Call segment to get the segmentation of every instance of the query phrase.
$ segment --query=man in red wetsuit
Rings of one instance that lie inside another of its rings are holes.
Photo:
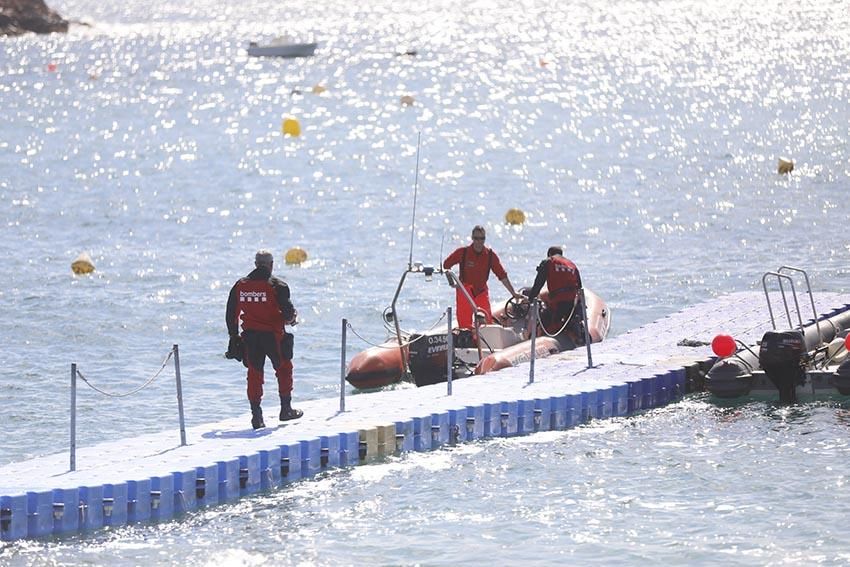
[[[457,249],[446,258],[443,264],[444,270],[459,264],[459,279],[479,309],[484,311],[487,323],[492,323],[492,316],[487,283],[491,270],[514,298],[518,297],[498,256],[491,248],[485,246],[486,232],[482,226],[475,226],[472,231],[472,244]],[[456,292],[456,314],[459,328],[472,328],[472,308],[459,288]]]
[[[580,274],[578,269],[572,261],[564,257],[562,248],[558,246],[551,246],[547,252],[547,258],[540,263],[537,268],[537,274],[533,285],[528,294],[530,300],[536,299],[545,282],[548,289],[547,311],[542,316],[541,322],[546,330],[551,333],[558,331],[573,311],[578,290],[582,287]],[[578,335],[576,329],[569,329],[573,334]],[[576,341],[582,337],[575,336]]]
[[[244,345],[244,363],[247,367],[247,394],[252,414],[251,424],[254,429],[265,427],[261,406],[263,391],[265,358],[269,358],[275,371],[281,404],[280,420],[285,421],[302,417],[303,411],[291,408],[291,394],[293,387],[293,335],[286,332],[284,324],[295,325],[297,313],[291,302],[289,287],[285,282],[271,275],[273,267],[273,254],[267,250],[261,250],[256,253],[254,270],[235,284],[229,294],[226,310],[226,322],[230,338],[228,357],[239,358],[230,355],[238,350],[240,339]],[[241,340],[239,334],[240,318],[242,330]]]

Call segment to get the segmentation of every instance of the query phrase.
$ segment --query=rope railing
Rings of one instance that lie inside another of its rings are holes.
[[[131,391],[125,393],[119,394],[108,392],[93,385],[77,368],[77,376],[87,385],[93,390],[108,397],[117,398],[129,397],[130,396],[141,391],[153,383],[159,376],[166,366],[167,364],[174,354],[174,349],[172,348],[168,353],[159,370],[149,379],[139,387]]]
[[[578,302],[577,299],[573,302],[573,306],[568,316],[564,320],[563,325],[554,333],[550,334],[544,325],[539,325],[543,333],[551,338],[557,338],[567,327],[575,313],[575,310]]]
[[[147,379],[142,385],[127,392],[121,393],[110,392],[95,385],[80,372],[76,363],[71,363],[71,404],[70,427],[70,471],[76,471],[76,412],[77,378],[79,377],[88,387],[102,395],[112,398],[123,398],[136,394],[149,386],[158,378],[169,362],[173,357],[174,363],[176,388],[177,392],[179,423],[180,428],[181,446],[186,446],[185,424],[183,406],[182,387],[180,369],[178,345],[174,344],[167,354],[160,367],[151,378]]]
[[[356,331],[350,322],[346,321],[347,329],[348,329],[363,342],[373,347],[385,349],[397,349],[399,346],[404,347],[411,345],[424,338],[427,333],[437,327],[446,317],[445,311],[438,320],[429,328],[421,333],[420,336],[413,340],[402,342],[400,345],[396,343],[391,345],[379,344],[374,343],[365,338]],[[408,333],[407,337],[410,336],[414,333]]]

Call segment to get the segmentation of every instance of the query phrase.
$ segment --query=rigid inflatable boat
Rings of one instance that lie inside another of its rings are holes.
[[[493,323],[486,324],[476,320],[474,329],[453,328],[449,336],[448,326],[419,333],[405,332],[400,329],[395,305],[407,274],[423,272],[429,279],[434,272],[444,274],[451,287],[457,287],[460,281],[451,270],[436,271],[418,264],[409,268],[403,275],[392,304],[385,312],[385,322],[392,337],[382,344],[368,348],[354,356],[348,366],[346,380],[357,389],[379,388],[401,381],[411,381],[420,386],[446,381],[450,370],[453,379],[482,374],[517,365],[530,360],[533,342],[536,359],[601,341],[607,336],[611,321],[610,311],[604,301],[590,290],[579,290],[579,297],[584,296],[584,302],[578,301],[570,322],[551,334],[537,324],[531,333],[530,322],[539,320],[528,301],[508,300],[505,305],[493,311]],[[539,296],[543,306],[548,294],[545,288]],[[470,305],[474,305],[472,298],[467,296]]]
[[[802,269],[784,266],[775,272],[767,272],[762,279],[773,330],[767,331],[757,345],[746,345],[727,335],[717,335],[712,342],[712,349],[719,358],[706,375],[705,384],[707,390],[719,398],[735,398],[756,394],[776,395],[781,403],[796,403],[803,395],[850,395],[850,358],[847,353],[850,346],[850,309],[825,317],[819,317],[816,311],[808,276]],[[800,306],[790,273],[803,274],[814,317],[805,322],[800,314]],[[788,328],[777,328],[767,284],[774,277],[779,284],[780,295],[788,320]],[[784,286],[789,286],[795,309],[790,308]],[[797,325],[791,317],[794,311],[797,315]]]

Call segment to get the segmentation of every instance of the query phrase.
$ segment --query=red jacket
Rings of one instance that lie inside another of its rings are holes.
[[[562,256],[557,255],[548,258],[540,263],[537,269],[537,276],[529,294],[530,299],[536,298],[545,281],[547,286],[549,302],[553,305],[563,301],[574,301],[578,290],[582,286],[579,270],[572,261]]]
[[[464,284],[472,286],[472,296],[477,295],[488,289],[487,282],[491,270],[500,281],[507,277],[507,273],[503,267],[497,254],[491,249],[485,246],[481,253],[476,253],[472,244],[464,247],[458,248],[447,257],[443,264],[444,269],[448,269],[455,265],[460,264],[459,273],[459,279]]]
[[[246,277],[239,280],[230,291],[227,304],[226,319],[228,330],[231,335],[238,333],[240,318],[243,330],[265,331],[279,334],[283,333],[284,323],[293,319],[295,311],[290,300],[289,288],[283,281],[272,276],[267,268],[257,268]]]

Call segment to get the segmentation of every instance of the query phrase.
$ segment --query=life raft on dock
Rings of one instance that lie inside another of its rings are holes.
[[[705,389],[718,398],[738,398],[756,394],[778,396],[779,403],[794,404],[804,395],[850,395],[850,309],[826,316],[819,316],[815,309],[814,299],[806,272],[797,268],[783,266],[776,271],[765,273],[762,280],[772,326],[755,345],[748,345],[735,340],[731,335],[719,334],[712,342],[712,348],[718,359],[705,376]],[[778,281],[782,306],[787,318],[788,328],[777,327],[767,285],[773,278]],[[812,318],[805,322],[800,312],[800,304],[790,274],[801,274],[805,279],[807,295],[811,302]],[[793,308],[784,287],[789,285],[791,289]],[[792,317],[792,312],[797,315],[796,323]]]

